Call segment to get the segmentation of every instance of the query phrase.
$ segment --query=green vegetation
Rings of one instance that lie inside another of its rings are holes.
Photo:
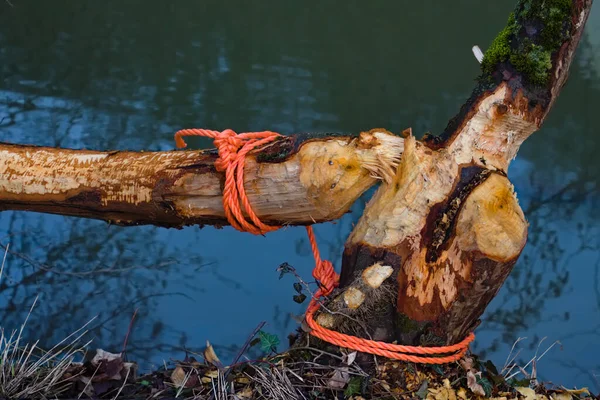
[[[552,56],[569,37],[571,25],[572,0],[526,0],[519,3],[514,12],[510,14],[506,27],[499,33],[485,53],[481,68],[485,75],[491,76],[499,64],[507,61],[531,83],[542,86],[547,84],[549,79],[549,72],[552,67]]]

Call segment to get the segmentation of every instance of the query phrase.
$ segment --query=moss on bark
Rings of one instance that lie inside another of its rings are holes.
[[[529,82],[535,85],[543,86],[549,83],[550,73],[552,66],[552,57],[569,36],[573,3],[571,0],[522,0],[518,4],[514,12],[510,14],[506,27],[498,34],[486,52],[481,66],[484,76],[491,78],[502,63],[508,63]]]

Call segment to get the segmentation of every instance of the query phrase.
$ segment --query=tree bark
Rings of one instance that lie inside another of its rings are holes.
[[[539,129],[564,84],[591,7],[592,0],[555,1],[521,0],[509,18],[507,26],[498,36],[485,54],[477,86],[458,114],[439,137],[426,137],[421,142],[409,137],[405,142],[402,160],[393,179],[381,185],[348,239],[344,250],[340,289],[331,303],[335,311],[335,319],[324,310],[316,319],[342,332],[384,341],[413,345],[439,345],[456,343],[477,327],[480,317],[511,271],[527,240],[527,223],[506,174],[509,164],[526,138]],[[380,286],[378,296],[370,288],[368,297],[362,295],[364,271],[375,266],[392,267],[394,273]],[[353,316],[361,314],[359,325]],[[353,301],[340,301],[345,296]]]
[[[215,170],[214,163],[218,156],[217,151],[128,152],[122,151],[102,152],[0,144],[0,210],[24,210],[101,219],[120,225],[152,224],[169,227],[180,227],[186,225],[227,225],[221,201],[225,174]],[[403,149],[403,139],[384,130],[376,129],[356,136],[333,136],[297,135],[285,138],[251,153],[246,160],[244,179],[246,191],[254,210],[263,222],[274,225],[305,225],[339,218],[359,196],[379,179],[391,179]]]

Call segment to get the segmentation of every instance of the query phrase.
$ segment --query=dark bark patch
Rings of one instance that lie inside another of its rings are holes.
[[[449,239],[456,223],[456,218],[465,200],[472,191],[483,182],[493,171],[477,166],[467,166],[460,169],[460,177],[451,194],[446,200],[433,206],[430,212],[422,233],[422,247],[427,249],[426,261],[429,263],[437,261],[442,251],[448,248]]]
[[[87,189],[89,190],[84,190],[74,195],[70,196],[65,199],[66,203],[74,204],[78,204],[92,206],[90,205],[100,206],[101,202],[102,194],[99,189]]]
[[[263,163],[279,163],[287,161],[292,156],[298,152],[302,145],[310,141],[328,138],[342,138],[346,137],[350,139],[353,138],[358,137],[358,134],[338,133],[299,133],[291,136],[287,136],[278,138],[273,142],[261,149],[259,153],[255,156],[257,161]]]
[[[351,284],[362,271],[378,262],[384,265],[388,265],[397,270],[401,265],[402,261],[402,257],[391,249],[381,248],[376,248],[363,243],[355,243],[346,245],[343,255],[342,262],[342,269],[340,279],[340,288],[343,288]]]

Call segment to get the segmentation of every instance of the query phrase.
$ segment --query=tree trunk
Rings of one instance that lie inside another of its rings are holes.
[[[566,80],[569,68],[591,7],[592,0],[555,1],[521,0],[509,18],[508,24],[485,53],[477,88],[440,137],[426,137],[420,142],[411,137],[404,142],[404,153],[393,180],[382,184],[370,202],[347,242],[344,250],[340,290],[336,298],[360,298],[363,303],[333,301],[335,316],[323,312],[316,318],[341,332],[383,341],[414,345],[439,345],[457,343],[478,325],[480,317],[511,271],[527,240],[527,223],[506,173],[509,164],[526,138],[540,127]],[[363,286],[363,272],[372,265],[389,266],[394,271],[379,289],[379,295],[357,296]]]

